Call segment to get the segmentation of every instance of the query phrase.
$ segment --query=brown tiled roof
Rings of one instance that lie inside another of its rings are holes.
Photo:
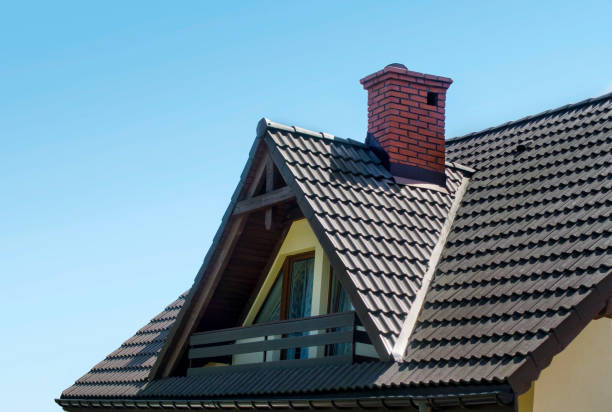
[[[137,331],[135,335],[126,341],[117,349],[110,354],[102,361],[96,365],[86,374],[77,380],[75,384],[63,391],[62,398],[103,397],[129,397],[138,393],[146,384],[149,373],[157,358],[158,353],[165,342],[169,332],[179,312],[184,305],[186,292],[169,305],[146,325]]]
[[[340,366],[328,365],[306,370],[262,371],[256,382],[244,371],[213,376],[162,378],[145,385],[147,375],[183,302],[181,298],[61,395],[65,398],[162,398],[248,395],[256,393],[306,393],[400,387],[511,383],[516,391],[523,391],[542,368],[595,316],[612,293],[610,232],[612,228],[610,191],[612,184],[612,95],[606,95],[447,142],[448,158],[476,169],[457,215],[445,249],[402,363],[384,362]],[[295,189],[300,206],[318,235],[335,268],[345,269],[354,304],[361,305],[388,350],[395,343],[463,173],[458,169],[447,169],[447,193],[395,184],[368,146],[279,125],[268,125],[262,135],[285,179]]]
[[[481,366],[475,370],[466,369],[460,377],[464,380],[479,377],[481,368],[488,371],[490,378],[509,379],[522,390],[578,332],[596,315],[612,292],[611,260],[612,160],[612,94],[566,107],[447,142],[447,153],[450,158],[476,169],[463,200],[406,356],[412,362],[472,362]]]

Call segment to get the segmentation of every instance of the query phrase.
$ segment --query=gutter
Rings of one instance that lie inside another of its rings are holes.
[[[339,410],[344,409],[389,409],[410,408],[422,411],[428,411],[454,407],[469,408],[487,405],[496,405],[513,411],[514,395],[511,391],[492,390],[478,393],[459,393],[455,395],[446,395],[382,396],[346,397],[340,396],[334,397],[303,399],[298,398],[292,399],[240,399],[232,400],[228,399],[208,400],[156,400],[66,399],[56,399],[55,402],[67,411],[76,411],[92,408],[108,410],[129,409],[187,410],[222,409],[240,410],[245,409],[259,410],[282,409],[302,409],[306,410],[327,409]]]

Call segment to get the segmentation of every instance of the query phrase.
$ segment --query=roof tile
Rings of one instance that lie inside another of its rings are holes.
[[[523,364],[526,360],[594,289],[610,277],[612,219],[610,215],[610,198],[612,163],[612,94],[602,98],[447,142],[448,158],[477,169],[462,202],[440,264],[411,340],[406,361],[437,361],[503,358],[511,361],[493,364],[482,376],[477,370],[465,368],[460,379],[478,379],[483,376],[507,378]],[[516,151],[520,143],[523,151]]]
[[[198,377],[175,377],[145,381],[184,301],[184,294],[62,394],[62,398],[206,398],[226,396],[304,393],[447,384],[459,385],[504,382],[534,357],[537,349],[556,335],[562,325],[575,323],[587,297],[610,295],[612,247],[610,243],[612,170],[612,94],[448,141],[447,158],[476,169],[460,207],[403,363],[379,362],[228,372]],[[314,213],[313,217],[329,238],[385,344],[390,348],[397,338],[426,269],[427,263],[462,177],[461,170],[447,167],[446,192],[396,184],[369,147],[305,133],[295,128],[270,128],[266,135],[269,146],[277,150]]]

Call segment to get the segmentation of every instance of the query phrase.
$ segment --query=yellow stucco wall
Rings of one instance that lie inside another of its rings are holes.
[[[301,219],[293,222],[277,255],[263,285],[256,298],[245,320],[244,325],[250,325],[253,321],[274,283],[284,261],[287,256],[313,251],[315,252],[313,287],[312,316],[316,315],[326,313],[327,309],[328,293],[328,287],[323,287],[329,284],[329,262],[323,250],[309,224],[306,219]]]
[[[532,382],[530,389],[526,392],[519,396],[518,401],[517,410],[520,412],[533,412],[534,390],[534,385]]]
[[[561,352],[554,357],[550,365],[544,369],[529,391],[519,397],[518,412],[612,411],[612,319],[606,318],[601,318],[590,322],[584,330]]]

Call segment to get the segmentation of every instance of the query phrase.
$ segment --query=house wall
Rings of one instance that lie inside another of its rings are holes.
[[[529,391],[518,397],[518,412],[607,411],[612,410],[612,318],[601,318],[590,322],[584,330],[561,352],[554,357],[550,365],[544,369]]]

